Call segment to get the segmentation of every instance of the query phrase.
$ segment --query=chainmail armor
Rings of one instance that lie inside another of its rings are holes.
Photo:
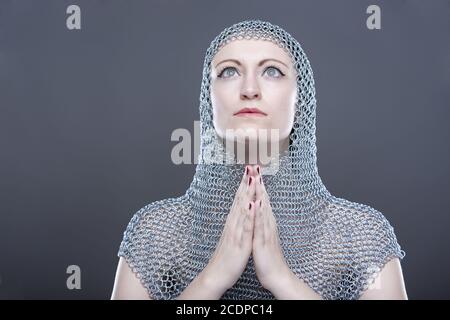
[[[131,219],[124,233],[117,256],[123,256],[153,299],[175,299],[207,265],[219,241],[226,219],[243,174],[245,165],[241,163],[227,164],[211,162],[224,152],[214,132],[210,94],[210,80],[211,62],[216,52],[225,44],[236,39],[257,39],[274,42],[289,53],[297,73],[297,98],[294,122],[288,151],[280,155],[277,172],[269,172],[270,168],[263,168],[264,182],[277,223],[281,246],[287,262],[292,271],[324,299],[358,299],[362,293],[373,281],[384,265],[393,257],[403,258],[405,254],[398,243],[393,228],[383,214],[370,206],[349,201],[330,194],[319,177],[316,161],[316,139],[315,134],[316,104],[313,74],[309,61],[299,43],[288,33],[278,26],[259,20],[250,20],[237,23],[221,32],[211,43],[205,55],[200,97],[200,108],[201,143],[199,159],[192,182],[184,195],[152,202],[136,212]],[[246,268],[236,284],[224,293],[221,299],[274,299],[272,293],[261,286],[256,276],[251,255]]]

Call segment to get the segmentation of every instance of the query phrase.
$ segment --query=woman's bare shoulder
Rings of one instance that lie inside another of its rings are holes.
[[[126,299],[131,300],[131,299],[144,300],[152,299],[144,285],[140,279],[138,274],[135,273],[128,264],[124,257],[120,257],[117,268],[115,278],[113,289],[111,297],[112,300],[122,300]]]

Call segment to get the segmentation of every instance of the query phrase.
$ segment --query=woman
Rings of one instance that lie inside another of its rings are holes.
[[[120,258],[112,295],[113,299],[364,299],[407,299],[400,262],[405,254],[398,243],[392,227],[382,213],[366,205],[356,203],[331,195],[320,180],[316,163],[315,113],[316,105],[313,74],[308,60],[299,43],[281,27],[259,20],[239,22],[226,29],[212,41],[205,55],[200,101],[201,144],[199,159],[193,181],[183,196],[153,202],[136,212],[126,229],[118,254]],[[267,159],[261,151],[250,147],[255,142],[269,142],[271,154]],[[245,154],[235,155],[234,148],[244,147]],[[265,130],[277,134],[259,135]],[[258,135],[245,135],[256,131]]]

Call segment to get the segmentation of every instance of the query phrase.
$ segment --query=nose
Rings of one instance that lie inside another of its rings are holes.
[[[259,99],[261,95],[260,89],[257,82],[255,78],[251,76],[246,76],[242,84],[240,95],[241,99],[244,100]]]

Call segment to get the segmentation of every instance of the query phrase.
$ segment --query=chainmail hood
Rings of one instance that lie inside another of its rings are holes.
[[[193,179],[185,194],[175,198],[168,198],[150,203],[135,213],[124,232],[118,255],[124,257],[153,299],[175,299],[207,265],[218,243],[228,214],[244,170],[244,164],[225,164],[219,161],[211,161],[220,156],[227,157],[214,131],[210,89],[211,60],[221,47],[236,39],[257,39],[273,42],[288,51],[297,74],[297,97],[294,122],[290,137],[289,150],[280,155],[277,170],[273,172],[263,171],[265,185],[277,223],[281,246],[287,262],[292,271],[325,299],[357,299],[373,280],[389,259],[395,257],[403,258],[405,254],[398,243],[393,228],[383,214],[370,206],[349,201],[330,194],[319,176],[316,162],[316,103],[313,73],[309,61],[299,43],[288,33],[278,26],[259,20],[250,20],[237,23],[223,30],[211,43],[207,50],[204,62],[200,98],[200,121],[201,143],[199,158]],[[256,277],[253,261],[251,256],[248,265],[235,285],[224,293],[222,299],[273,299],[271,292],[263,288]]]

